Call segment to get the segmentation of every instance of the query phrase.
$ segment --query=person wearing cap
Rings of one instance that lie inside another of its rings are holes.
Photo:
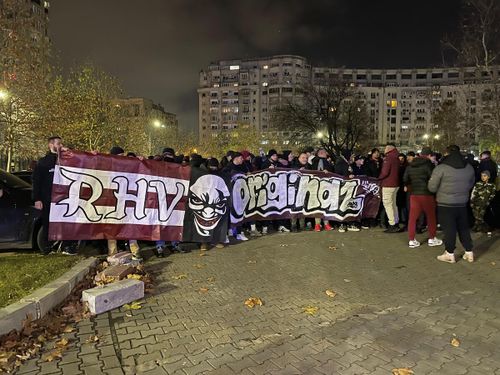
[[[169,147],[165,147],[162,151],[162,157],[163,161],[168,162],[175,163],[176,161],[175,157],[176,157],[174,149]]]
[[[262,169],[274,168],[278,168],[282,166],[279,160],[278,154],[276,150],[272,149],[268,151],[267,158],[263,163],[262,165]]]
[[[409,215],[408,229],[409,245],[410,248],[415,248],[420,246],[420,242],[415,239],[417,223],[417,221],[423,211],[427,219],[429,235],[428,246],[440,246],[444,242],[436,237],[437,230],[436,205],[434,194],[429,191],[428,187],[428,183],[433,171],[434,167],[430,159],[432,152],[430,148],[424,147],[419,156],[413,159],[406,169],[403,178],[404,190],[410,194]]]
[[[436,198],[438,209],[438,218],[444,233],[445,252],[436,258],[441,262],[456,263],[454,253],[456,246],[456,238],[457,232],[462,245],[465,249],[465,253],[463,259],[469,262],[474,262],[473,247],[469,225],[467,206],[470,196],[470,192],[474,185],[475,181],[475,177],[474,170],[461,154],[459,146],[453,145],[447,148],[446,154],[441,163],[433,171],[428,184],[429,191],[436,194]]]
[[[485,222],[484,218],[486,211],[496,194],[496,189],[495,185],[489,182],[491,176],[489,170],[483,170],[480,176],[481,180],[474,185],[471,196],[470,202],[475,221],[473,231],[478,232],[488,232],[489,228]]]

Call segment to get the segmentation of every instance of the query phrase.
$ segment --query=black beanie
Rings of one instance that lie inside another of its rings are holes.
[[[113,146],[110,151],[111,156],[112,155],[116,155],[123,154],[124,152],[124,151],[121,147],[117,146]]]

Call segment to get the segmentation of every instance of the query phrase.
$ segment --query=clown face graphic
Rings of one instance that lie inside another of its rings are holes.
[[[210,237],[210,231],[214,230],[223,216],[227,211],[228,198],[230,194],[225,182],[221,177],[214,175],[202,175],[190,188],[189,207],[193,213],[196,230],[202,236]]]

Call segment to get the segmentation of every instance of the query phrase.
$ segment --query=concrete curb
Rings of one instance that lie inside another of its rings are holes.
[[[39,319],[46,315],[49,311],[62,302],[72,291],[78,282],[80,282],[89,272],[90,268],[96,266],[98,262],[97,258],[91,257],[85,259],[77,264],[59,278],[37,290],[19,301],[4,308],[0,309],[0,336],[10,332],[13,328],[18,330],[22,328],[22,324],[28,314],[31,314],[34,320]]]

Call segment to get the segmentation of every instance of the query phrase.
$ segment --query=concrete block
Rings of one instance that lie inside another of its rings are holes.
[[[96,287],[82,292],[82,300],[88,303],[90,312],[93,314],[99,314],[108,311],[144,297],[144,284],[142,281],[130,279],[125,279],[100,287]]]
[[[14,329],[18,330],[22,328],[23,322],[30,314],[33,320],[37,318],[37,307],[35,302],[29,301],[25,302],[19,302],[11,304],[1,309],[0,310],[0,336],[6,334]]]
[[[111,265],[129,264],[132,260],[132,254],[129,252],[120,252],[118,253],[107,257],[107,262]]]

